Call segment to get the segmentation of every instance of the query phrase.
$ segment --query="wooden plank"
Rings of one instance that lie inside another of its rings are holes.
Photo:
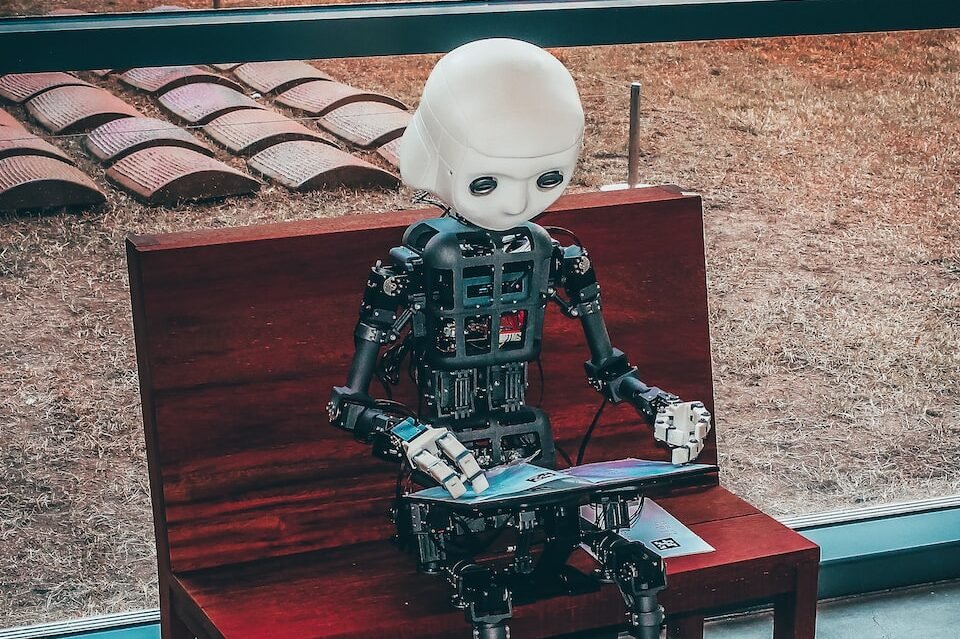
[[[469,631],[461,612],[450,606],[448,586],[442,577],[416,574],[414,561],[387,542],[377,542],[179,576],[183,589],[224,639],[262,639],[275,637],[304,639],[359,638],[436,638],[467,635]],[[668,588],[660,597],[669,614],[682,615],[699,611],[717,611],[752,601],[769,601],[792,590],[798,577],[798,566],[816,565],[816,552],[804,538],[765,515],[758,514],[692,526],[694,530],[717,548],[717,552],[700,555],[693,561],[668,560]],[[572,597],[562,597],[517,607],[510,627],[514,636],[535,639],[613,625],[625,618],[622,600],[615,586],[605,586],[600,592]],[[577,563],[588,567],[592,562],[581,552]],[[264,612],[283,610],[281,616]],[[687,497],[692,501],[703,501],[695,496]]]
[[[302,236],[373,229],[392,228],[400,232],[413,222],[436,214],[436,209],[376,212],[332,218],[326,218],[238,227],[183,231],[158,234],[131,234],[128,238],[128,247],[137,253],[206,247],[266,240],[280,240]],[[601,214],[607,210],[623,206],[659,202],[663,203],[675,200],[688,200],[700,210],[700,196],[691,194],[683,194],[676,186],[650,187],[601,193],[589,192],[565,195],[534,221],[542,225],[554,224],[551,218],[555,214],[579,211]]]

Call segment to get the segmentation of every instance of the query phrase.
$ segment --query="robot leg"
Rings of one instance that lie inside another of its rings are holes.
[[[625,539],[612,531],[603,531],[588,542],[601,565],[600,574],[602,579],[617,584],[627,608],[628,634],[636,639],[660,639],[665,613],[657,600],[658,593],[666,587],[666,573],[662,558],[641,543]]]
[[[510,630],[506,622],[512,617],[512,595],[502,576],[497,574],[488,567],[478,565],[467,560],[456,564],[449,569],[449,577],[455,589],[454,604],[463,608],[467,622],[473,626],[473,639],[510,639]]]

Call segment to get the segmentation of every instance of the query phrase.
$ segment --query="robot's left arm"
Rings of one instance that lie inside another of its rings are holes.
[[[654,438],[671,446],[673,463],[684,463],[694,460],[703,448],[705,439],[710,429],[711,415],[700,401],[683,402],[675,395],[644,383],[621,350],[613,347],[601,311],[600,286],[587,251],[580,245],[565,247],[556,244],[553,258],[554,287],[563,287],[568,299],[563,301],[554,291],[553,298],[561,307],[565,315],[580,319],[591,355],[585,366],[589,382],[612,403],[629,402],[654,426]]]

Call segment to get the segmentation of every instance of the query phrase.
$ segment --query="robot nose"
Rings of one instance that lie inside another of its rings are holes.
[[[503,207],[505,215],[519,215],[526,210],[528,202],[528,194],[523,185],[511,185],[510,191],[504,194]]]

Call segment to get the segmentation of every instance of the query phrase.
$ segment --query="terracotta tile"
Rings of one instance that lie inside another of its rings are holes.
[[[99,204],[105,201],[105,197],[89,177],[75,167],[60,160],[42,156],[22,156],[0,158],[0,210],[37,209],[55,208],[65,206],[87,206]]]
[[[96,128],[87,135],[84,141],[85,146],[95,158],[104,163],[112,163],[134,152],[147,148],[158,146],[189,148],[206,155],[214,156],[213,150],[201,141],[183,129],[169,122],[155,118],[139,117],[114,120]]]
[[[260,183],[253,178],[217,160],[190,149],[174,147],[154,147],[135,152],[117,161],[106,173],[107,178],[139,199],[149,204],[172,205],[182,201],[210,199],[252,193],[259,189]]]
[[[329,145],[311,141],[292,141],[274,145],[255,155],[248,161],[248,165],[257,172],[289,188],[300,191],[340,187],[338,186],[395,188],[400,184],[397,177],[367,162]]]

